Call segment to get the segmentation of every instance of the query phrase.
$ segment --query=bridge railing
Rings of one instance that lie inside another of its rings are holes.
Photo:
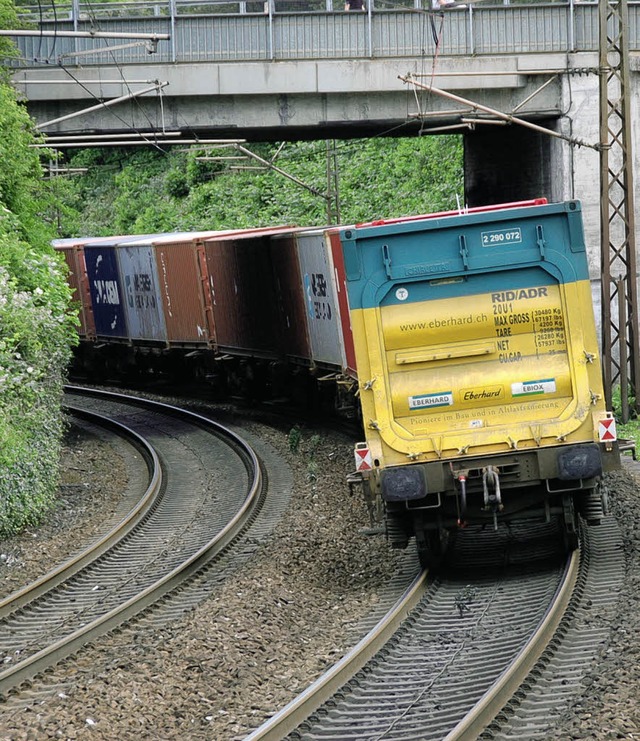
[[[598,47],[598,2],[513,3],[508,5],[471,4],[433,11],[428,0],[387,0],[369,0],[364,12],[344,11],[344,0],[234,0],[170,0],[163,2],[101,3],[56,5],[55,13],[21,8],[24,17],[46,31],[97,31],[120,33],[170,34],[170,41],[158,41],[153,54],[148,44],[121,44],[116,40],[54,36],[21,37],[16,40],[23,57],[20,66],[126,64],[130,63],[215,62],[286,60],[391,58],[432,56],[438,47],[438,55],[490,55],[547,52],[595,51]],[[640,49],[640,3],[629,4],[629,49]]]

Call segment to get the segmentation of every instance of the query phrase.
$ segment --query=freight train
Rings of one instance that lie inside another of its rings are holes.
[[[346,226],[307,229],[287,226],[241,231],[203,232],[56,241],[55,247],[65,255],[80,308],[81,361],[92,368],[178,369],[181,374],[189,365],[216,382],[276,393],[283,388],[321,388],[341,409],[358,408],[365,440],[355,445],[356,469],[349,482],[361,484],[370,507],[384,519],[388,539],[394,547],[405,548],[414,536],[422,564],[433,567],[441,562],[449,534],[474,523],[495,528],[516,521],[558,521],[567,548],[577,547],[579,514],[592,524],[603,517],[602,473],[620,466],[614,418],[606,409],[580,204],[577,200],[554,204],[539,200]]]

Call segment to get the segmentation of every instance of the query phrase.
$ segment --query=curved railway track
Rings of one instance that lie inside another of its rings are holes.
[[[551,708],[558,707],[573,691],[603,637],[601,631],[580,632],[580,610],[614,601],[624,573],[617,528],[611,517],[602,526],[587,529],[581,557],[578,550],[566,559],[552,548],[547,526],[496,533],[464,532],[451,552],[452,569],[429,584],[423,572],[389,614],[340,662],[291,703],[244,740],[283,739],[329,739],[378,741],[396,739],[444,739],[448,741],[483,738],[531,738],[548,728]],[[527,702],[527,692],[536,693],[536,702]]]
[[[532,738],[548,725],[550,709],[566,700],[604,635],[592,625],[590,610],[614,601],[622,579],[622,555],[614,521],[607,517],[602,527],[586,528],[581,558],[565,564],[552,547],[548,528],[479,533],[469,529],[453,544],[451,569],[433,581],[423,572],[387,617],[340,663],[280,713],[247,737],[247,741],[262,739],[393,739]],[[184,589],[173,589],[180,583],[203,596],[220,567],[199,568],[208,557],[192,545],[193,567],[181,574],[178,565],[165,571],[166,583],[160,589],[172,589],[171,598],[158,601],[161,592],[150,588],[141,603],[127,597],[123,613],[111,600],[154,573],[162,563],[172,567],[179,530],[195,536],[213,508],[217,520],[208,522],[210,541],[216,527],[227,530],[216,508],[219,497],[230,498],[224,485],[244,469],[242,493],[233,494],[236,509],[243,506],[251,477],[247,461],[231,463],[228,449],[213,456],[223,459],[224,468],[213,467],[208,456],[213,443],[200,426],[210,422],[200,417],[193,428],[165,406],[162,416],[118,401],[92,401],[86,390],[82,406],[100,405],[114,419],[135,431],[134,438],[152,437],[160,467],[177,474],[172,462],[189,458],[177,471],[180,481],[156,481],[157,494],[146,496],[144,504],[127,514],[129,532],[121,541],[111,532],[92,545],[99,564],[107,563],[108,579],[120,570],[113,553],[136,554],[130,541],[149,535],[151,522],[161,523],[160,510],[179,512],[178,524],[162,526],[158,543],[150,543],[151,560],[130,566],[125,583],[102,586],[94,578],[92,556],[80,554],[51,574],[51,583],[39,579],[41,596],[33,600],[18,593],[0,602],[0,609],[14,598],[13,608],[0,613],[0,645],[5,657],[0,682],[15,666],[17,670],[0,691],[12,695],[18,685],[84,644],[142,611],[145,617],[128,623],[133,631],[159,612],[178,614]],[[24,616],[23,648],[10,654],[4,640],[13,641],[13,620]],[[201,492],[195,497],[195,483],[184,480],[184,470],[192,467]],[[83,633],[65,645],[67,629],[77,625]],[[44,622],[52,628],[48,645],[41,647]],[[72,611],[67,604],[69,594],[77,604]],[[244,541],[256,534],[254,526],[245,534]],[[103,611],[93,619],[95,604]],[[535,693],[535,702],[529,701],[527,693]]]
[[[141,611],[181,583],[229,545],[246,527],[263,501],[263,481],[257,456],[235,433],[202,416],[157,403],[131,399],[119,395],[85,389],[70,389],[77,399],[82,396],[83,413],[96,406],[111,420],[104,423],[117,427],[139,446],[150,466],[150,484],[139,504],[109,533],[57,569],[0,602],[0,694],[5,697],[24,682],[64,658],[95,637],[109,631]]]

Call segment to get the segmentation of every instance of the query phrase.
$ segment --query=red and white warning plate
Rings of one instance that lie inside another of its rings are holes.
[[[612,442],[617,440],[616,422],[614,417],[607,417],[607,418],[600,420],[598,424],[598,433],[600,442]]]
[[[356,443],[355,449],[354,451],[355,455],[356,471],[365,471],[372,470],[372,458],[371,453],[366,443]]]

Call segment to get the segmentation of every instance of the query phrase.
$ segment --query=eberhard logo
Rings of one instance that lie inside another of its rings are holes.
[[[422,394],[408,397],[409,407],[411,410],[449,406],[453,406],[453,395],[451,391],[444,392],[433,394]]]
[[[504,390],[502,386],[493,386],[489,387],[479,387],[462,390],[462,401],[473,403],[496,400],[504,399]]]
[[[404,268],[404,275],[408,277],[412,276],[425,275],[442,272],[446,272],[449,268],[448,263],[437,263],[439,264],[422,265],[410,266]]]

